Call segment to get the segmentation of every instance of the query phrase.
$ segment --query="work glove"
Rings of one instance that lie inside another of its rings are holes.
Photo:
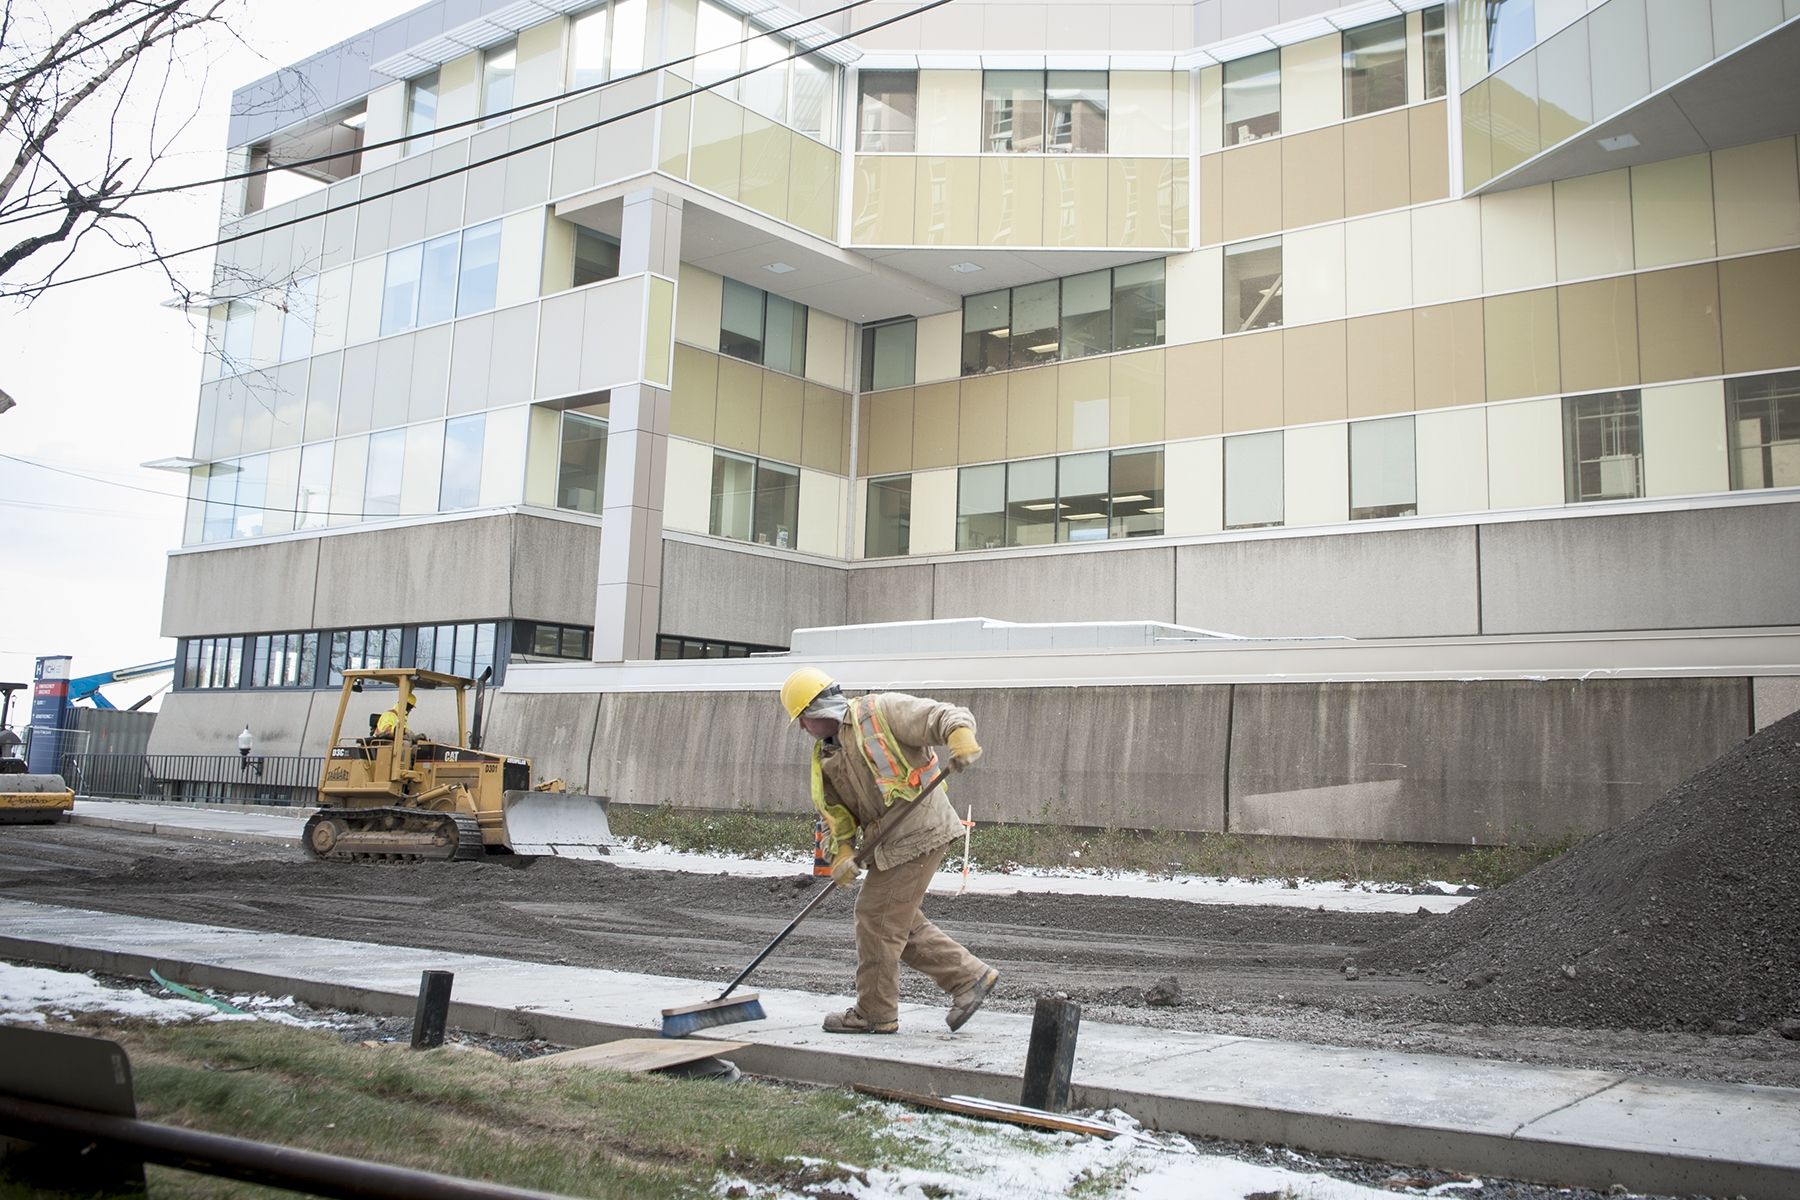
[[[981,756],[982,750],[977,742],[972,729],[965,726],[953,730],[948,737],[947,743],[952,753],[951,766],[953,771],[960,771],[974,764]]]
[[[834,885],[843,888],[848,888],[857,878],[858,870],[854,860],[854,852],[847,846],[839,848],[830,868],[831,879]]]

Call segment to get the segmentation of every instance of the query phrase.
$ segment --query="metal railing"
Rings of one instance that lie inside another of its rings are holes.
[[[61,755],[60,773],[71,788],[80,795],[114,798],[136,799],[155,794],[155,781],[148,771],[144,754],[65,753]]]
[[[62,775],[78,795],[129,799],[150,798],[196,802],[237,803],[314,804],[324,759],[320,756],[243,756],[227,754],[64,754],[61,759]]]

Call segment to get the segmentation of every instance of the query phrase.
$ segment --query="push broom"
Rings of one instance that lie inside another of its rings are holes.
[[[661,1037],[681,1038],[711,1027],[764,1019],[766,1015],[756,992],[733,997],[732,993],[813,911],[838,888],[832,884],[824,887],[729,984],[716,999],[688,1006],[662,1010]],[[946,768],[905,808],[887,817],[865,837],[853,860],[856,867],[863,868],[871,859],[875,848],[908,813],[922,806],[923,802],[951,773]]]

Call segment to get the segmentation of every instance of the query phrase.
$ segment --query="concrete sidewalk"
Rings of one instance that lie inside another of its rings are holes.
[[[1121,1107],[1146,1124],[1186,1133],[1599,1189],[1620,1182],[1632,1191],[1787,1199],[1800,1194],[1800,1090],[1694,1083],[1475,1060],[1345,1049],[1091,1023],[1083,1026],[1073,1078],[1079,1107]],[[189,985],[288,994],[317,1005],[399,1015],[412,1013],[421,970],[455,971],[452,1024],[472,1031],[579,1045],[654,1032],[663,1008],[710,998],[720,984],[137,918],[0,900],[0,957],[144,978],[152,967]],[[824,1035],[818,1021],[850,998],[764,990],[765,1021],[721,1027],[720,1035],[753,1043],[731,1058],[750,1072],[835,1086],[858,1082],[922,1092],[965,1093],[1016,1103],[1030,1025],[1027,1015],[985,1012],[957,1035],[943,1029],[941,1008],[904,1005],[899,1036],[863,1039]]]

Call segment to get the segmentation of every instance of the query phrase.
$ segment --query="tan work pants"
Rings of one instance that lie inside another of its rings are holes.
[[[870,868],[863,882],[855,907],[858,962],[856,976],[857,1008],[870,1023],[897,1020],[899,998],[898,971],[901,961],[929,976],[951,997],[979,981],[988,967],[923,916],[920,907],[930,881],[947,851],[942,846],[885,870]]]

